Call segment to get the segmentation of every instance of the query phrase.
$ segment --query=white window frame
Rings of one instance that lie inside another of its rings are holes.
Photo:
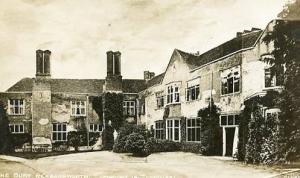
[[[126,116],[135,116],[136,110],[135,101],[131,100],[126,100],[128,101],[123,101],[123,114]]]
[[[240,66],[237,66],[221,71],[221,96],[228,95],[237,94],[235,93],[240,93],[241,87],[241,70]],[[229,93],[229,80],[232,79],[232,92]],[[224,84],[226,83],[227,90],[226,91],[228,92],[224,92]],[[235,87],[236,83],[238,83],[238,87],[237,88]],[[238,74],[234,74],[237,72],[238,72]]]
[[[157,139],[163,139],[165,138],[164,127],[164,121],[162,120],[158,121],[155,122],[154,137]],[[156,133],[159,133],[159,137],[157,137],[158,134]]]
[[[67,124],[65,123],[52,123],[52,140],[55,142],[62,142],[67,141]],[[54,134],[56,135],[56,139],[54,139]],[[59,124],[60,126],[61,129],[59,131]],[[65,139],[64,140],[63,135],[65,135]],[[65,131],[64,129],[65,127]],[[59,138],[60,136],[60,140]]]
[[[224,114],[220,115],[219,119],[219,123],[221,127],[225,127],[238,126],[240,123],[240,119],[241,119],[239,115],[240,114]],[[222,124],[222,118],[223,118],[226,117],[226,124]],[[229,117],[232,117],[233,119],[232,124],[229,123]],[[238,118],[238,122],[236,118],[236,116]]]
[[[186,141],[189,142],[200,142],[201,140],[201,122],[199,117],[194,117],[196,118],[187,118],[186,121]],[[196,139],[192,140],[189,140],[189,130],[194,130],[194,135],[195,133],[194,138]],[[189,124],[189,121],[191,121],[191,124]],[[193,122],[194,120],[194,124],[193,126]],[[199,135],[198,134],[199,131]],[[199,136],[199,138],[197,137]]]
[[[14,134],[18,134],[25,133],[24,130],[25,130],[24,125],[25,124],[9,124],[10,132],[10,133]],[[19,131],[16,131],[17,130]]]
[[[164,107],[165,99],[165,95],[164,97],[163,92],[160,92],[156,93],[156,100],[157,108],[159,109]]]
[[[166,125],[166,139],[169,140],[177,142],[180,142],[181,140],[181,120],[179,119],[166,119],[165,123]],[[178,129],[178,138],[179,139],[175,140],[175,130]],[[180,122],[178,124],[180,125],[176,126],[175,125],[175,121],[176,121]]]
[[[180,85],[177,83],[171,83],[173,84],[169,84],[167,87],[167,104],[173,104],[180,103]]]
[[[102,125],[98,124],[90,124],[89,127],[89,132],[102,132]]]
[[[198,84],[199,85],[188,86],[186,89],[186,101],[194,101],[200,99],[200,85]],[[193,91],[194,93],[195,98],[193,100]],[[198,94],[197,92],[198,90]]]
[[[86,116],[87,109],[86,108],[86,101],[71,101],[71,116]],[[79,112],[79,113],[77,112],[78,110]],[[85,112],[82,112],[83,111]]]
[[[25,100],[23,99],[9,99],[8,102],[8,109],[9,107],[8,111],[9,115],[24,115],[25,113]],[[18,107],[18,112],[19,110],[18,114],[16,111]]]

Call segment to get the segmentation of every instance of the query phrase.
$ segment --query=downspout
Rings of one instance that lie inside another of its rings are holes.
[[[86,115],[86,120],[87,134],[87,145],[89,148],[89,123],[88,118],[89,120],[88,116],[89,108],[89,97],[87,94],[86,99],[86,104],[87,102],[86,107],[87,108]]]

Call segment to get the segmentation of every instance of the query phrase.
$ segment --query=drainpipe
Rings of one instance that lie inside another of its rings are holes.
[[[89,97],[87,94],[86,99],[86,104],[87,102],[86,107],[86,120],[87,134],[87,145],[89,148],[89,123],[88,118],[89,120],[88,116],[89,106]]]

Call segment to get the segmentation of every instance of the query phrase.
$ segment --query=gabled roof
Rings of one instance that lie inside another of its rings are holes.
[[[51,87],[51,92],[58,93],[86,93],[101,94],[103,91],[103,85],[105,84],[105,80],[101,79],[49,79]],[[145,80],[125,79],[122,82],[123,92],[126,93],[137,93],[143,90],[147,87],[146,86]],[[19,81],[7,90],[7,92],[31,92],[33,87],[34,78],[24,78]]]
[[[137,93],[145,89],[146,89],[147,85],[146,87],[146,81],[141,79],[123,79],[122,84],[122,89],[123,93]]]
[[[162,79],[163,80],[165,73],[162,73],[154,77],[150,80],[147,82],[147,88],[155,85],[161,83]]]
[[[214,48],[200,55],[197,55],[184,52],[179,50],[180,54],[184,57],[185,57],[187,62],[192,69],[193,69],[211,62],[217,59],[221,58],[238,51],[249,48],[254,46],[256,42],[260,37],[263,31],[261,30],[256,30],[258,31],[249,32],[251,33],[241,35],[234,38]]]

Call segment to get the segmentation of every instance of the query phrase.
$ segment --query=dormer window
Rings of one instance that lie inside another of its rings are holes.
[[[167,86],[167,104],[178,103],[180,102],[179,88],[179,84],[171,84]]]
[[[8,103],[9,109],[9,114],[12,115],[24,115],[25,113],[25,104],[23,99],[10,99]]]
[[[72,101],[71,104],[72,111],[71,115],[74,116],[86,116],[86,102],[84,101]]]

